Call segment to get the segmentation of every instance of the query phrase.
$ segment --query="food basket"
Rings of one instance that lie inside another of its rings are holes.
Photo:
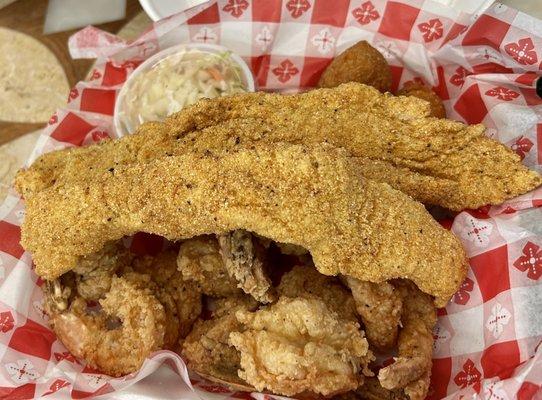
[[[112,124],[116,98],[128,76],[143,62],[161,49],[184,43],[221,44],[242,57],[252,70],[257,90],[292,92],[314,88],[321,73],[334,56],[359,40],[367,40],[386,57],[393,75],[392,92],[412,80],[433,89],[443,99],[449,118],[473,124],[485,123],[488,135],[512,148],[529,167],[542,172],[542,100],[535,91],[542,67],[542,22],[506,6],[491,2],[462,2],[465,8],[451,7],[429,0],[218,0],[157,22],[136,40],[130,43],[89,26],[69,39],[72,56],[98,59],[88,81],[80,82],[70,91],[67,106],[53,114],[27,164],[43,153],[62,148],[87,145],[119,134]],[[542,396],[542,233],[542,187],[497,206],[467,210],[440,222],[453,231],[462,242],[470,261],[469,275],[446,308],[439,310],[439,320],[434,332],[434,360],[429,398],[535,399]],[[263,398],[274,397],[260,394],[239,394],[189,375],[181,358],[168,350],[154,353],[137,373],[114,379],[87,368],[70,355],[48,327],[42,304],[41,281],[32,270],[32,257],[19,245],[21,224],[24,218],[24,203],[13,190],[0,208],[0,395],[6,398],[82,398],[120,391],[147,377],[164,363],[179,375],[177,389],[179,398]],[[156,246],[156,238],[136,234],[131,246]],[[158,399],[160,387],[148,388]]]

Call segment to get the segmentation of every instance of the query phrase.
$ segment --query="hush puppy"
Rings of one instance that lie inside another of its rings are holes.
[[[357,82],[372,86],[382,92],[386,92],[390,90],[392,78],[389,66],[383,55],[366,41],[360,41],[337,56],[325,70],[322,75],[319,81],[318,86],[322,88],[329,88],[338,86],[343,83],[352,82]]]

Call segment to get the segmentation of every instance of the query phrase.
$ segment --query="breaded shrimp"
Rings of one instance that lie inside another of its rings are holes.
[[[313,267],[309,266],[296,266],[283,276],[277,290],[279,295],[293,298],[300,297],[317,297],[323,301],[330,310],[336,312],[341,318],[349,321],[358,322],[354,299],[348,289],[342,285],[340,281],[335,277],[327,276],[320,273]]]
[[[236,311],[236,317],[246,330],[230,333],[230,341],[241,354],[239,377],[260,391],[266,389],[274,393],[289,396],[308,394],[330,396],[356,389],[363,381],[363,374],[371,374],[366,366],[373,358],[367,342],[359,328],[359,324],[341,319],[325,305],[323,301],[315,297],[297,298],[281,297],[277,303],[263,308],[256,312]]]
[[[387,350],[395,345],[400,324],[402,304],[401,296],[391,284],[387,282],[377,283],[366,282],[350,277],[344,278],[351,290],[356,306],[357,311],[361,317],[369,343],[382,351]]]
[[[237,310],[255,310],[259,304],[249,295],[239,295],[218,300],[210,320],[198,320],[182,345],[182,354],[190,368],[209,379],[221,383],[225,383],[238,389],[239,384],[249,386],[238,376],[237,372],[240,367],[240,356],[238,351],[228,343],[230,332],[243,330],[242,324],[237,321],[235,314]]]
[[[112,376],[121,376],[138,370],[147,356],[162,347],[165,333],[165,313],[163,307],[153,294],[151,289],[141,281],[128,278],[113,277],[109,291],[99,302],[102,308],[99,312],[88,311],[86,302],[80,295],[73,298],[67,308],[55,306],[58,302],[58,285],[50,284],[53,288],[47,295],[57,300],[46,301],[46,310],[50,318],[49,322],[56,335],[74,356],[84,360],[92,367]]]
[[[378,376],[379,381],[384,388],[391,390],[403,388],[404,392],[412,400],[423,400],[427,394],[429,386],[432,362],[433,338],[432,331],[436,323],[436,310],[431,297],[420,291],[412,282],[404,281],[398,281],[394,284],[401,295],[403,302],[403,309],[401,317],[402,328],[399,334],[398,343],[399,356],[394,363],[380,370]]]
[[[202,293],[209,296],[220,297],[225,297],[240,294],[241,290],[237,286],[237,280],[229,275],[224,263],[216,237],[208,235],[185,240],[181,243],[177,260],[177,265],[182,274],[184,280],[195,282],[201,289]]]

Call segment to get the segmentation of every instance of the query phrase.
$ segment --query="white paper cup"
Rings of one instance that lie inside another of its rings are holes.
[[[117,97],[114,110],[114,126],[117,136],[123,136],[127,134],[133,133],[128,130],[123,120],[123,115],[122,111],[125,99],[131,88],[131,83],[136,77],[150,69],[160,61],[174,54],[189,50],[198,50],[205,53],[216,54],[220,54],[226,52],[230,52],[231,59],[239,66],[242,76],[243,83],[247,92],[254,92],[255,88],[255,82],[251,70],[241,57],[225,47],[218,45],[189,43],[170,47],[159,52],[146,60],[135,69],[124,84]]]

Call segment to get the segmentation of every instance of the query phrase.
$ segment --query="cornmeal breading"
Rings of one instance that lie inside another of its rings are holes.
[[[439,96],[430,88],[416,82],[407,82],[403,88],[396,95],[407,96],[413,96],[424,100],[430,103],[431,110],[431,116],[438,118],[446,118],[446,111],[443,103]]]
[[[424,291],[434,296],[437,305],[444,305],[457,289],[466,274],[466,256],[457,238],[440,226],[421,205],[388,185],[364,179],[359,169],[345,151],[324,145],[310,146],[284,144],[258,145],[217,156],[210,152],[168,157],[148,163],[119,166],[115,171],[96,175],[92,181],[71,181],[42,190],[26,201],[26,215],[22,230],[22,243],[33,255],[37,273],[47,279],[53,279],[72,269],[80,257],[96,252],[109,241],[141,231],[157,234],[172,240],[189,238],[206,233],[220,234],[238,229],[243,229],[279,242],[296,244],[310,250],[317,270],[328,275],[344,274],[366,281],[378,282],[393,278],[408,277]]]
[[[499,142],[485,137],[483,125],[468,126],[458,122],[430,117],[430,104],[413,96],[396,97],[379,93],[375,88],[355,83],[348,83],[332,89],[321,89],[298,95],[251,93],[200,102],[173,115],[163,123],[148,123],[141,126],[136,134],[90,147],[73,149],[43,155],[27,170],[19,173],[16,179],[17,190],[27,199],[36,193],[54,184],[60,185],[67,181],[92,181],[96,173],[106,174],[119,166],[144,163],[198,149],[202,151],[221,151],[256,142],[327,143],[347,149],[350,154],[358,158],[360,174],[374,180],[385,182],[424,203],[437,205],[454,210],[479,207],[488,204],[497,204],[533,189],[542,183],[541,177],[521,164],[519,157]]]

